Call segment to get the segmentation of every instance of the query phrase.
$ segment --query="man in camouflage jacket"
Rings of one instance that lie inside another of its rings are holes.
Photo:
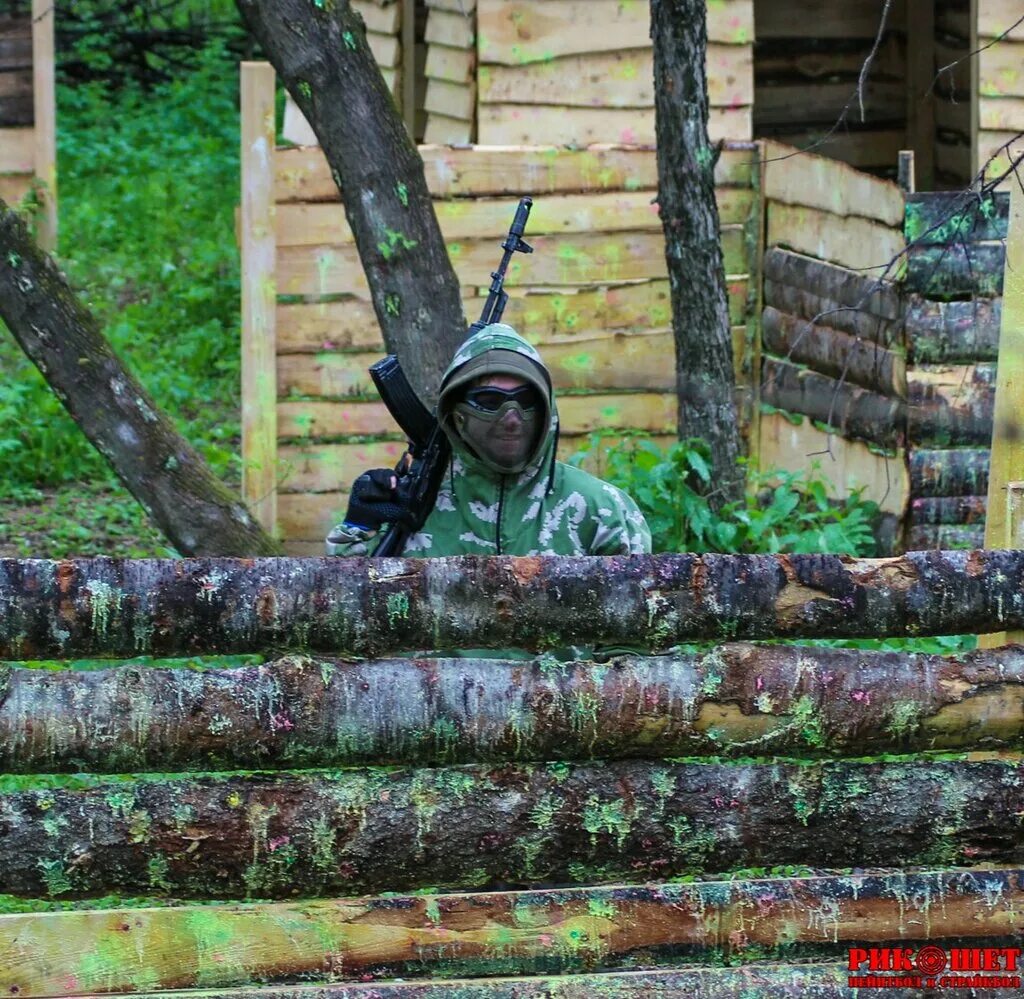
[[[556,460],[559,420],[548,371],[536,350],[507,324],[491,324],[468,339],[460,348],[442,378],[437,414],[453,452],[449,469],[423,529],[409,538],[402,554],[413,557],[464,555],[613,555],[651,552],[651,534],[642,514],[630,496],[582,470]],[[347,517],[327,537],[328,555],[372,555],[374,535],[386,521],[393,499],[394,471],[381,469],[362,474],[353,486]]]

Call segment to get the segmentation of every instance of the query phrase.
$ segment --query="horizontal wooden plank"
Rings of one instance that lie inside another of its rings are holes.
[[[909,369],[907,391],[908,395],[907,424],[908,439],[912,444],[927,448],[958,446],[987,446],[991,443],[994,407],[996,365],[992,361],[965,365],[919,365]]]
[[[474,132],[473,122],[436,113],[427,113],[424,135],[425,140],[431,143],[462,145],[472,142]]]
[[[821,125],[832,127],[846,108],[851,119],[861,122],[859,105],[856,97],[857,81],[853,79],[848,81],[818,82],[811,86],[802,80],[767,83],[755,82],[754,103],[758,135],[762,134],[762,130],[775,126],[794,127]],[[905,118],[906,108],[906,84],[902,81],[876,80],[868,81],[864,88],[864,122],[871,124],[895,123]]]
[[[474,84],[460,84],[438,79],[428,79],[424,107],[428,113],[472,122],[476,106],[476,93]]]
[[[906,133],[903,129],[888,128],[840,130],[833,134],[828,134],[828,128],[808,128],[804,126],[778,126],[769,128],[758,123],[757,133],[759,137],[770,137],[791,146],[844,162],[860,169],[893,169],[898,160],[898,153],[906,145]]]
[[[427,8],[453,12],[465,15],[470,14],[476,10],[477,0],[425,0],[425,4]]]
[[[979,38],[990,39],[1004,36],[1011,40],[1024,41],[1024,24],[1018,23],[1023,15],[1018,0],[985,0],[977,5],[977,27]]]
[[[988,130],[1020,132],[1024,130],[1024,97],[980,97],[979,102],[979,127]]]
[[[909,456],[909,468],[912,492],[915,497],[922,496],[933,497],[987,495],[988,487],[990,452],[988,448],[953,448],[949,449],[911,449]]]
[[[879,394],[772,357],[762,357],[761,400],[772,407],[820,421],[845,436],[890,448],[902,446],[904,434],[903,405],[900,400]]]
[[[470,49],[474,46],[475,41],[474,20],[459,13],[435,9],[428,10],[425,39],[428,44],[437,43],[457,48]]]
[[[862,173],[837,160],[823,156],[810,154],[795,155],[796,148],[768,140],[764,148],[764,197],[773,201],[819,209],[840,217],[855,216],[871,219],[892,227],[902,226],[904,217],[904,196],[896,184]]]
[[[978,87],[980,97],[1024,97],[1024,73],[1020,70],[1024,62],[1024,42],[1007,41],[997,42],[982,48],[978,55]]]
[[[395,3],[384,5],[378,3],[373,0],[351,0],[352,5],[362,17],[368,31],[372,31],[384,34],[395,34],[399,28],[401,17],[401,3]]]
[[[440,894],[298,902],[16,914],[0,916],[5,960],[0,982],[8,993],[12,982],[24,998],[71,996],[85,991],[132,992],[144,981],[148,990],[190,987],[217,988],[255,979],[271,984],[335,972],[341,960],[347,977],[421,976],[443,968],[450,977],[483,966],[498,972],[564,971],[626,964],[630,953],[642,951],[658,964],[684,952],[741,957],[747,947],[782,952],[787,943],[819,944],[836,958],[854,944],[983,939],[1010,941],[1022,891],[1017,870],[979,869],[976,877],[958,872],[902,872],[664,884],[627,885],[506,893]],[[778,965],[671,971],[699,987],[655,994],[717,996],[762,995],[795,996],[833,997],[850,993],[818,990],[821,979],[843,985],[848,974],[806,963],[778,974]],[[598,984],[612,976],[576,975],[586,990],[543,992],[572,999],[621,994]],[[484,995],[540,995],[534,987],[548,980],[534,978],[523,990],[493,993],[483,980]],[[375,980],[371,986],[390,996],[393,984]],[[812,917],[824,908],[835,915],[829,921]],[[317,990],[327,997],[336,994],[322,983]],[[551,946],[566,937],[572,946]],[[359,991],[358,983],[337,987]]]
[[[976,298],[969,301],[934,302],[912,294],[907,302],[906,327],[908,354],[912,362],[921,364],[950,362],[995,361],[998,355],[1001,314],[1001,299]]]
[[[0,174],[7,173],[30,173],[34,171],[34,129],[29,128],[0,128]]]
[[[478,75],[481,102],[623,108],[650,108],[654,106],[653,78],[653,49],[647,48],[622,51],[591,53],[514,66],[480,65]],[[708,96],[712,106],[737,107],[754,103],[752,51],[748,46],[717,45],[712,43],[707,50]]]
[[[767,246],[780,246],[852,269],[872,271],[879,275],[891,262],[896,263],[904,247],[904,239],[901,231],[870,220],[854,217],[843,218],[815,208],[767,202]]]
[[[857,78],[865,61],[872,49],[875,40],[864,38],[858,46],[853,39],[844,40],[843,46],[823,45],[814,35],[801,39],[793,39],[760,41],[757,47],[756,67],[758,76],[765,80],[802,78],[812,85],[828,78]],[[894,34],[887,34],[875,54],[871,66],[871,76],[906,78],[906,55],[904,41]]]
[[[503,318],[536,344],[584,339],[615,330],[644,330],[668,326],[671,320],[668,280],[653,280],[612,286],[594,290],[564,290],[548,292],[511,288]],[[336,302],[279,304],[277,312],[277,351],[282,354],[334,350],[366,349],[384,352],[380,331],[371,303],[367,300],[352,297]],[[748,280],[735,276],[728,279],[727,288],[731,323],[745,323],[748,305]],[[485,299],[481,297],[464,299],[466,317],[480,316]]]
[[[7,127],[32,126],[34,118],[34,103],[32,94],[20,94],[4,97],[0,95],[0,121]]]
[[[827,320],[814,324],[767,306],[762,313],[763,346],[768,352],[834,378],[843,378],[852,383],[882,394],[900,398],[905,397],[907,372],[903,356],[870,341],[846,334],[827,325]]]
[[[906,214],[904,222],[904,233],[908,242],[915,242],[918,246],[952,244],[966,242],[1002,240],[1006,238],[1009,214],[1009,195],[998,192],[980,199],[977,193],[951,192],[910,193],[906,197]]]
[[[778,470],[809,472],[813,470],[825,478],[828,496],[842,499],[857,489],[864,489],[864,498],[878,504],[882,512],[902,517],[909,499],[910,483],[903,452],[888,456],[873,451],[863,442],[828,433],[813,425],[810,419],[797,417],[795,421],[779,413],[762,413],[759,422],[759,466],[764,471]]]
[[[961,497],[920,497],[912,500],[909,513],[910,523],[916,525],[934,525],[941,524],[964,525],[968,524],[983,525],[987,504],[987,496],[963,496]]]
[[[807,38],[832,39],[873,39],[878,33],[881,6],[873,3],[853,3],[835,4],[827,0],[797,0],[784,4],[765,4],[757,9],[756,27],[758,40],[785,39],[801,40]],[[893,27],[904,23],[906,11],[904,0],[895,0],[887,23]]]
[[[475,78],[475,70],[476,66],[475,53],[471,50],[450,47],[435,43],[427,46],[425,73],[426,77],[464,84],[472,82]]]
[[[563,285],[610,284],[631,280],[666,277],[667,273],[662,236],[659,232],[586,233],[532,238],[534,254],[517,256],[510,264],[507,272],[509,285],[555,287]],[[368,286],[354,246],[283,247],[278,251],[277,276],[279,295],[366,294]],[[495,245],[492,239],[448,243],[449,255],[462,284],[485,283],[495,261]],[[727,274],[740,274],[748,272],[742,226],[723,226],[721,240]]]
[[[986,178],[990,180],[1000,177],[1005,177],[1006,181],[1000,189],[1011,190],[1014,165],[1024,151],[1024,138],[1019,130],[1014,132],[986,130],[978,130],[978,160],[975,165],[977,170],[984,170]]]
[[[372,31],[367,31],[367,41],[377,64],[381,67],[392,68],[398,66],[401,60],[401,45],[398,36],[393,34],[385,34]]]
[[[31,174],[0,174],[0,198],[10,206],[18,204],[32,189],[34,178]]]
[[[677,403],[673,393],[642,393],[565,395],[558,398],[561,432],[569,436],[579,436],[599,429],[642,430],[651,433],[666,434],[675,431]],[[364,401],[339,402],[303,401],[281,401],[277,406],[279,439],[355,436],[374,436],[396,432],[397,428],[383,403]]]
[[[630,231],[661,231],[662,227],[654,193],[649,191],[559,195],[535,199],[528,223],[528,235]],[[284,203],[276,211],[277,245],[284,246],[352,243],[354,239],[340,202]],[[507,234],[513,206],[509,199],[480,199],[436,201],[435,210],[443,237],[448,242],[490,237],[501,241]],[[748,188],[718,188],[716,194],[720,222],[725,225],[747,222],[754,207],[754,192]]]
[[[33,91],[33,77],[31,67],[20,69],[4,69],[0,66],[0,98],[31,96]]]
[[[498,145],[549,144],[586,146],[596,143],[613,143],[653,145],[655,141],[654,109],[573,108],[518,104],[482,105],[478,108],[479,140],[481,144]],[[714,142],[724,139],[744,140],[752,137],[751,108],[727,108],[711,107],[709,114],[709,137]]]
[[[446,146],[422,145],[418,148],[423,160],[428,188],[435,197],[446,198],[492,195],[517,195],[528,189],[536,197],[549,194],[620,190],[658,190],[655,150],[610,145],[571,149],[549,146],[452,149]],[[338,200],[339,195],[321,149],[280,149],[274,154],[275,197],[278,202]],[[751,187],[751,165],[757,155],[749,145],[726,145],[715,166],[715,185]]]
[[[523,0],[480,0],[478,7],[479,54],[482,62],[515,65],[589,53],[613,52],[650,47],[650,20],[647,5],[642,3],[619,3],[614,0],[545,0],[544,4]],[[707,7],[708,42],[749,47],[754,38],[753,0],[722,0]]]
[[[1005,248],[1001,241],[933,246],[913,246],[908,249],[906,283],[908,289],[932,299],[953,299],[976,295],[990,297],[1002,295]]]
[[[935,173],[947,186],[966,187],[976,173],[970,145],[967,141],[948,142],[938,135],[935,144]]]
[[[957,549],[966,550],[984,547],[985,523],[960,525],[911,525],[907,532],[907,550],[953,550]]]

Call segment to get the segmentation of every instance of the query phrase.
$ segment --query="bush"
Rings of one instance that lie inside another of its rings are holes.
[[[731,503],[716,512],[708,499],[712,478],[706,443],[695,438],[674,443],[664,450],[650,440],[633,437],[604,450],[601,435],[594,434],[585,449],[570,460],[578,465],[589,455],[598,451],[600,477],[623,489],[636,500],[651,527],[655,552],[792,553],[822,552],[866,556],[876,554],[872,524],[879,511],[876,504],[864,499],[860,489],[840,502],[829,498],[826,479],[817,473],[807,476],[797,473],[773,471],[752,474],[748,493],[744,501]]]

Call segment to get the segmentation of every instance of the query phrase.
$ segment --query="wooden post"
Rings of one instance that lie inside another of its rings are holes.
[[[914,150],[901,150],[898,155],[898,167],[897,184],[904,193],[909,194],[915,193],[916,187],[915,162],[915,155]]]
[[[268,63],[243,62],[241,68],[241,199],[242,329],[241,333],[243,497],[255,517],[268,532],[276,528],[276,285],[275,281],[276,249],[273,160],[275,144],[275,72]]]
[[[401,25],[401,40],[402,48],[401,61],[402,71],[401,90],[402,98],[401,103],[402,115],[411,138],[416,141],[415,129],[416,125],[415,102],[416,83],[415,60],[415,36],[416,4],[415,0],[402,0]]]
[[[1012,187],[1004,272],[1004,286],[994,409],[994,415],[985,534],[985,548],[1007,548],[1024,547],[1024,534],[1019,523],[1022,500],[1017,487],[1024,478],[1024,447],[1020,444],[1024,426],[1020,417],[1024,409],[1024,193],[1016,186]],[[979,636],[979,646],[987,649],[1014,638],[1005,634]]]
[[[934,187],[935,134],[935,118],[933,84],[935,73],[935,0],[908,0],[906,17],[907,59],[907,147],[915,152],[917,170],[920,186],[924,191]]]
[[[32,0],[33,91],[34,115],[34,170],[39,186],[40,209],[37,216],[36,227],[37,240],[41,248],[51,252],[57,249],[56,111],[54,41],[54,0]]]
[[[979,142],[980,108],[980,57],[976,54],[969,59],[970,85],[969,103],[970,113],[970,153],[973,172],[980,171],[984,164]],[[979,53],[979,18],[980,0],[970,0],[970,28],[969,53]]]

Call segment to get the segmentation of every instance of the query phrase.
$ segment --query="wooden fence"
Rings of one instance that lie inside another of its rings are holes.
[[[587,149],[423,146],[420,151],[451,260],[464,287],[466,314],[477,317],[515,199],[526,191],[537,199],[528,230],[535,253],[510,265],[507,319],[536,344],[552,372],[562,419],[561,456],[575,452],[592,430],[641,430],[664,442],[675,435],[674,348],[661,224],[653,200],[657,184],[656,154],[652,148],[606,146]],[[321,553],[324,534],[343,515],[348,484],[366,467],[395,464],[404,442],[373,389],[366,370],[384,351],[364,276],[332,178],[320,148],[273,149],[273,73],[255,65],[244,70],[243,202],[244,332],[243,419],[246,498],[271,528],[276,524],[291,554]],[[742,384],[751,383],[749,343],[756,341],[760,245],[757,148],[750,143],[727,144],[718,162],[716,178],[736,356]],[[740,401],[747,413],[753,408],[748,393]],[[266,501],[276,495],[276,514]]]
[[[722,640],[937,634],[1024,627],[1024,552],[979,551],[860,561],[831,556],[639,556],[620,558],[369,560],[354,559],[0,560],[0,657],[9,660],[269,652],[285,658],[236,669],[198,671],[127,664],[92,672],[4,667],[0,717],[4,778],[0,889],[27,910],[0,916],[0,992],[28,999],[200,989],[219,995],[288,995],[407,997],[646,995],[850,997],[849,947],[1016,947],[1024,925],[1024,879],[1019,804],[1024,785],[1024,654],[1014,646],[954,658]],[[581,642],[622,642],[657,653],[597,662],[378,659],[428,646],[543,649]],[[72,903],[109,892],[147,897],[144,907]],[[701,654],[668,651],[679,642],[711,641]]]
[[[56,118],[54,66],[54,5],[48,0],[33,0],[31,16],[0,16],[0,198],[11,205],[16,205],[32,193],[38,204],[35,214],[36,235],[40,245],[49,250],[55,249],[57,237]]]

